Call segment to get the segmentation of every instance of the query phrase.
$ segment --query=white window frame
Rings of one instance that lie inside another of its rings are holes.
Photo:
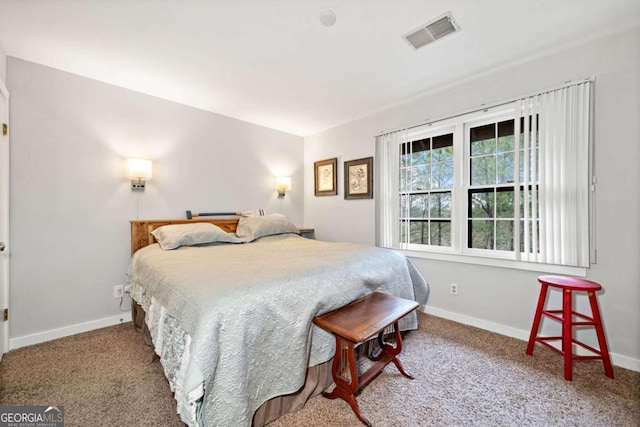
[[[468,141],[470,127],[505,120],[513,119],[515,104],[509,103],[491,111],[485,110],[459,116],[416,128],[407,133],[407,142],[436,136],[453,132],[453,149],[454,185],[452,191],[452,215],[451,220],[452,228],[451,247],[405,243],[400,243],[400,249],[409,251],[428,252],[461,255],[476,257],[516,260],[518,256],[513,252],[467,248],[468,229],[466,225],[467,219],[466,213],[468,208],[467,197],[469,187],[469,153]]]
[[[520,257],[516,250],[512,251],[507,251],[473,248],[469,248],[467,244],[468,240],[468,217],[467,213],[469,209],[468,202],[468,192],[472,187],[470,183],[470,161],[471,157],[470,146],[470,129],[474,127],[486,125],[508,120],[515,120],[515,103],[504,106],[509,109],[488,113],[474,120],[464,120],[463,126],[464,130],[464,137],[462,142],[463,162],[461,174],[463,175],[461,189],[463,195],[462,199],[461,220],[462,239],[461,240],[461,251],[463,255],[498,258],[512,260],[518,260]],[[514,162],[514,177],[519,173],[518,162]],[[514,220],[518,206],[514,203]],[[497,188],[497,185],[488,185],[487,187]],[[517,180],[513,186],[519,185]]]
[[[445,246],[429,245],[409,243],[400,243],[402,249],[417,251],[431,250],[435,252],[441,252],[454,254],[460,252],[457,250],[456,237],[457,231],[455,225],[454,213],[456,204],[457,183],[456,168],[456,136],[458,129],[458,124],[449,124],[447,119],[434,127],[429,125],[425,128],[417,128],[413,131],[407,134],[407,142],[430,138],[450,133],[453,133],[454,142],[453,143],[453,166],[454,172],[452,194],[451,239],[451,247]],[[400,150],[400,144],[397,149]]]

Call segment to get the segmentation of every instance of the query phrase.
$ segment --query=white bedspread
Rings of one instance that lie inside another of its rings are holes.
[[[328,361],[333,355],[335,342],[333,336],[312,324],[314,316],[338,308],[375,290],[426,303],[427,283],[403,255],[390,250],[355,244],[322,242],[288,234],[262,238],[252,243],[188,247],[165,252],[156,244],[141,249],[133,257],[131,267],[131,296],[153,317],[163,319],[153,332],[155,349],[170,358],[174,352],[179,366],[166,373],[174,391],[182,419],[190,426],[195,423],[206,426],[250,426],[254,411],[269,398],[297,391],[303,384],[307,367]],[[416,314],[412,313],[399,324],[404,330],[417,328]],[[166,344],[155,342],[169,335],[182,348],[172,349]],[[202,397],[201,414],[195,413],[195,401]],[[168,335],[157,328],[171,329]]]

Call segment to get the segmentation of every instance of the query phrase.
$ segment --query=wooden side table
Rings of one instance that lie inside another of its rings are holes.
[[[355,395],[379,373],[388,363],[393,362],[402,375],[408,378],[413,379],[404,369],[397,357],[401,353],[402,347],[401,335],[398,326],[398,321],[418,307],[417,302],[378,292],[374,292],[341,308],[314,318],[314,324],[333,333],[336,340],[336,350],[332,366],[332,374],[336,386],[331,393],[322,393],[325,397],[331,399],[340,398],[348,403],[359,420],[370,427],[371,423],[360,413],[356,400]],[[372,358],[374,362],[370,368],[360,376],[358,375],[354,349],[356,345],[364,342],[376,334],[381,351],[376,357]],[[394,346],[384,341],[384,329],[393,324],[396,345]],[[340,366],[348,367],[349,377],[348,381],[341,375]]]

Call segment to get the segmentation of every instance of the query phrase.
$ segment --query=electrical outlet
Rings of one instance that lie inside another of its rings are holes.
[[[114,286],[113,291],[113,298],[115,299],[119,299],[123,297],[123,295],[124,287],[121,285],[117,286]]]
[[[450,286],[450,293],[453,295],[458,295],[458,285],[454,283],[451,283]]]

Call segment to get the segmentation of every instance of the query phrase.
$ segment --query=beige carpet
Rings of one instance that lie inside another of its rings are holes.
[[[615,381],[605,377],[601,361],[579,361],[575,363],[573,382],[563,380],[561,356],[537,344],[533,357],[523,355],[527,343],[434,317],[420,314],[420,330],[407,335],[401,359],[407,371],[415,376],[415,381],[404,378],[390,365],[357,397],[361,411],[376,427],[397,426],[640,426],[640,373],[615,367]],[[129,323],[11,351],[0,361],[0,405],[65,405],[65,426],[182,426],[175,412],[175,403],[158,362],[151,362],[152,350],[145,345]],[[287,415],[272,423],[269,427],[328,426],[361,426],[346,403],[317,396],[309,401],[303,410]]]

